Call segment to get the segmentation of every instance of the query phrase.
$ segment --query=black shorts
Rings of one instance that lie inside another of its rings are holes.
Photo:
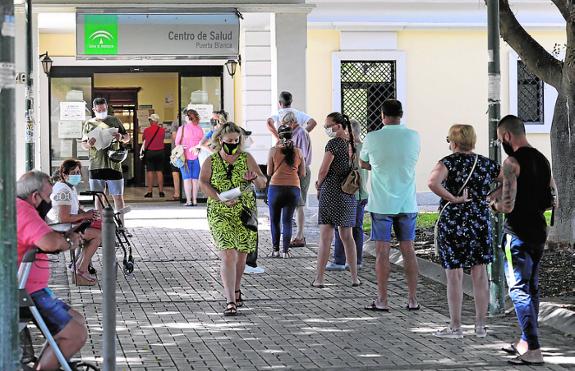
[[[146,171],[163,171],[165,158],[164,154],[164,150],[147,150],[145,153],[145,161]]]

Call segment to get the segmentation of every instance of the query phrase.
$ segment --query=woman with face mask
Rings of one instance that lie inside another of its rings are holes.
[[[256,199],[251,184],[259,188],[265,188],[266,178],[262,173],[253,157],[242,150],[243,138],[241,128],[232,122],[227,122],[221,126],[219,130],[214,133],[212,140],[216,151],[205,161],[200,174],[200,185],[203,193],[208,197],[207,206],[207,214],[209,226],[217,248],[220,252],[221,264],[220,270],[226,301],[224,316],[233,316],[237,314],[237,308],[243,304],[242,295],[240,284],[245,267],[247,254],[254,251],[257,246],[258,232],[248,225],[242,215],[257,215]],[[235,196],[222,194],[233,189],[237,191]]]
[[[50,198],[52,203],[52,207],[48,214],[48,217],[52,223],[57,223],[56,229],[68,230],[74,226],[85,221],[99,221],[99,213],[95,210],[84,211],[80,206],[76,187],[82,182],[81,169],[81,165],[80,161],[73,159],[68,159],[63,162],[60,167],[56,177],[58,180],[54,185]],[[101,230],[96,228],[87,228],[84,232],[82,238],[84,242],[84,247],[78,257],[76,263],[76,284],[79,286],[92,286],[96,284],[96,277],[89,272],[91,265],[91,259],[94,254],[101,243]]]
[[[204,134],[203,130],[200,126],[200,117],[198,112],[192,109],[185,110],[185,124],[177,129],[175,145],[183,145],[186,160],[186,164],[180,168],[184,185],[184,189],[186,197],[186,206],[197,206],[198,181],[200,170],[200,163],[198,157],[201,148],[200,144]]]
[[[318,224],[320,225],[320,239],[315,280],[311,283],[313,287],[324,288],[324,275],[329,256],[331,244],[334,236],[334,228],[338,228],[339,234],[343,244],[347,263],[349,264],[353,286],[360,286],[360,282],[357,273],[357,254],[351,229],[356,225],[356,215],[357,201],[354,195],[343,192],[341,186],[351,169],[351,158],[355,155],[356,151],[351,124],[348,117],[338,112],[334,112],[327,116],[324,127],[326,135],[331,138],[326,145],[324,155],[316,183],[316,188],[318,192],[319,204]]]

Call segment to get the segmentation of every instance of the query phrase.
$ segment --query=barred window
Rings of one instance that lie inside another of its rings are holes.
[[[519,60],[517,62],[517,107],[518,117],[522,119],[526,124],[537,125],[544,125],[544,85],[542,80],[527,70],[526,64]]]
[[[381,106],[384,100],[389,99],[396,98],[397,91],[396,82],[396,61],[341,61],[341,73],[340,77],[341,85],[341,112],[358,121],[361,126],[361,134],[362,138],[371,131],[380,129],[383,125],[381,118]]]

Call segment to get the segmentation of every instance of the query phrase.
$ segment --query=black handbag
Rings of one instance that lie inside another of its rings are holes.
[[[250,230],[256,232],[258,231],[258,226],[257,211],[253,211],[247,207],[243,206],[240,218],[241,221],[244,226],[245,227]]]

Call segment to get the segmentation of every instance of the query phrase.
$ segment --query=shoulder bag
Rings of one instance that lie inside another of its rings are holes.
[[[170,158],[170,162],[174,167],[179,168],[183,167],[186,163],[185,157],[184,148],[182,144],[179,144],[174,147],[171,152]],[[179,142],[181,143],[183,139],[184,136],[185,124],[182,128],[182,129]]]
[[[360,186],[360,175],[355,152],[351,157],[350,161],[350,165],[351,169],[350,171],[344,180],[341,185],[341,190],[345,193],[353,195],[359,190]]]
[[[152,137],[150,141],[150,143],[145,143],[147,144],[143,149],[140,154],[139,158],[143,161],[145,160],[145,155],[148,148],[155,138],[160,129],[159,124],[158,127],[156,131]]]
[[[447,202],[442,208],[439,213],[438,218],[435,224],[434,229],[434,244],[435,254],[437,255],[439,254],[438,233],[438,225],[443,212],[448,205],[452,203],[451,202]],[[462,185],[457,193],[457,196],[461,195],[461,194],[467,185],[476,167],[478,160],[478,156],[476,153],[474,162],[470,172],[463,185]]]

